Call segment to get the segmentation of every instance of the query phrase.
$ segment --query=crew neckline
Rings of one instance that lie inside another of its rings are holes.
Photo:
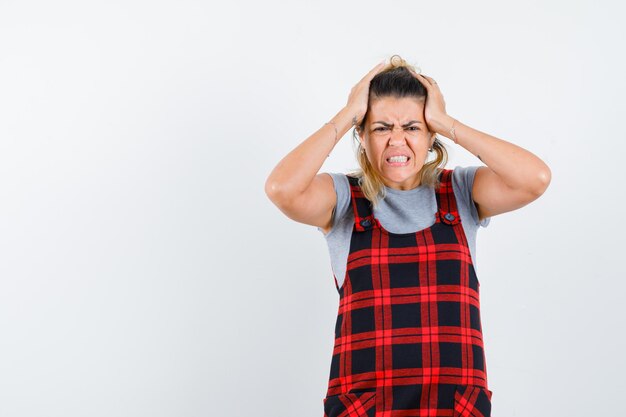
[[[420,185],[412,189],[406,190],[400,190],[389,187],[385,185],[384,186],[385,189],[387,193],[399,195],[404,195],[415,194],[420,192],[429,188],[429,187],[423,184]]]

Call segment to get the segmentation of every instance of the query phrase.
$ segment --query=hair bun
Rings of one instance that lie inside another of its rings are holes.
[[[389,62],[391,68],[394,68],[405,67],[417,73],[421,73],[421,69],[418,67],[410,64],[404,59],[399,55],[395,54],[394,55],[390,57]]]
[[[397,67],[406,66],[406,61],[398,55],[396,54],[391,57],[389,61],[390,61],[390,63],[393,67]]]

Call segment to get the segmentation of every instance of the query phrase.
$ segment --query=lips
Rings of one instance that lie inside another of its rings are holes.
[[[407,160],[410,160],[411,158],[408,154],[402,153],[394,153],[389,155],[385,158],[388,162],[390,158],[398,156],[402,156],[407,157]]]
[[[405,156],[410,159],[410,155],[408,152],[400,151],[391,151],[387,156],[386,154],[385,159],[388,159],[395,156]]]
[[[392,161],[391,162],[388,158],[385,162],[387,166],[393,167],[397,167],[410,166],[408,165],[412,162],[411,161],[410,157],[407,157],[406,161],[402,162]]]

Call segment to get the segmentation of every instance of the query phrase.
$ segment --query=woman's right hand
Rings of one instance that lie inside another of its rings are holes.
[[[265,192],[272,202],[288,217],[294,221],[319,227],[326,233],[331,230],[333,222],[333,212],[337,203],[332,177],[327,173],[318,173],[328,155],[335,145],[338,138],[333,138],[339,129],[335,125],[334,128],[320,128],[286,155],[276,166],[268,177],[265,184]],[[386,60],[377,65],[365,75],[361,81],[352,88],[347,105],[339,111],[334,118],[339,126],[342,134],[349,129],[349,123],[357,121],[359,125],[367,111],[368,105],[370,81],[377,74],[387,66]]]
[[[375,76],[388,66],[387,59],[385,59],[368,72],[351,90],[348,100],[347,107],[351,108],[356,115],[355,118],[357,119],[355,125],[359,125],[368,109],[369,91],[370,82],[374,76]]]

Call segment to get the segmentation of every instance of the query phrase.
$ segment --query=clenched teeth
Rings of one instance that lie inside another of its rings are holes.
[[[406,156],[395,156],[387,159],[387,161],[392,162],[398,162],[400,163],[408,161],[408,157]]]

